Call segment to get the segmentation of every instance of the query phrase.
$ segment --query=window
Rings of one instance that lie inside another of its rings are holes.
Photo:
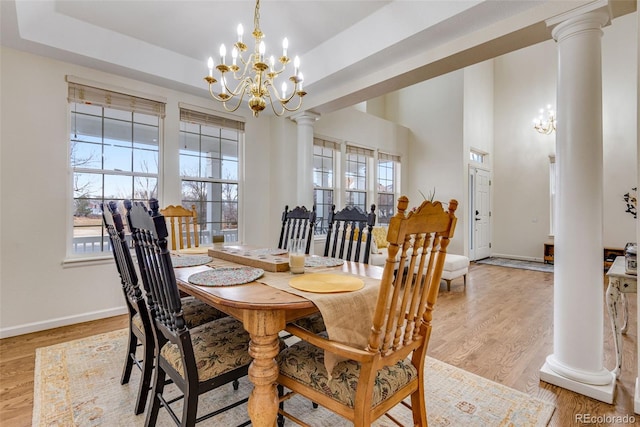
[[[108,236],[102,222],[101,204],[112,200],[120,203],[125,199],[145,201],[158,195],[158,164],[160,129],[165,107],[164,103],[70,82],[68,94],[71,121],[69,141],[70,153],[70,165],[73,175],[73,208],[72,254],[102,253],[110,250]]]
[[[345,206],[357,206],[367,213],[367,193],[368,167],[369,159],[373,157],[373,151],[368,149],[351,146],[346,146],[345,185]]]
[[[482,152],[472,149],[470,151],[470,161],[481,164],[485,164],[485,158],[486,154]]]
[[[336,160],[337,144],[333,142],[323,140],[318,138],[314,138],[313,166],[314,200],[317,212],[317,223],[315,229],[315,234],[326,234],[328,226],[328,218],[331,207],[334,203],[334,181]]]
[[[399,156],[382,153],[378,153],[378,159],[377,164],[378,168],[377,181],[377,220],[378,224],[388,224],[390,219],[394,214],[395,204],[397,196],[400,168],[400,160]]]
[[[194,204],[197,210],[201,245],[211,243],[213,235],[223,235],[226,241],[238,241],[238,205],[239,147],[244,134],[244,123],[182,108],[180,112],[180,173],[182,180],[182,205],[189,209]]]

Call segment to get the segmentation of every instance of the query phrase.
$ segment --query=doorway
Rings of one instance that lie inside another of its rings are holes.
[[[491,238],[490,219],[491,215],[490,206],[490,188],[491,184],[490,171],[472,166],[469,166],[469,173],[469,257],[471,261],[487,258],[491,256]]]

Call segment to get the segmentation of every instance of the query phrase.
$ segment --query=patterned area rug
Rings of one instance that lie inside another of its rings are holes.
[[[133,409],[139,378],[139,371],[135,367],[129,384],[120,385],[120,378],[126,347],[126,329],[37,349],[34,386],[33,426],[144,426],[144,415],[134,416]],[[434,359],[428,357],[426,378],[427,384],[427,410],[430,427],[459,426],[546,426],[555,410],[552,404],[480,377]],[[352,424],[323,408],[313,409],[309,401],[297,396],[285,402],[287,410],[315,426],[347,426]],[[206,413],[226,403],[247,396],[252,387],[246,377],[237,392],[229,384],[200,397],[199,414]],[[198,424],[198,426],[232,426],[247,420],[246,403],[218,416]],[[412,425],[411,411],[399,404],[392,412],[404,425]],[[157,426],[174,426],[166,411],[161,410]],[[396,426],[388,418],[382,417],[373,425],[381,427]],[[294,425],[287,419],[286,426]]]
[[[554,273],[554,268],[553,264],[548,264],[540,262],[521,260],[506,258],[494,257],[493,257],[475,261],[478,264],[484,264],[500,266],[504,267],[515,268]]]

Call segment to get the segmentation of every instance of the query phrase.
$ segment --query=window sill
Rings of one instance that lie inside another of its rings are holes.
[[[65,258],[62,262],[63,268],[69,268],[84,267],[98,265],[102,265],[109,264],[114,262],[113,255],[101,255],[103,256],[83,257],[79,257]]]

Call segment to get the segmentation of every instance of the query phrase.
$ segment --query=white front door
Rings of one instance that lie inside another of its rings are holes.
[[[469,214],[470,222],[470,248],[469,253],[471,261],[486,258],[491,256],[490,203],[490,172],[486,170],[473,167],[469,168],[469,184],[470,210]]]

